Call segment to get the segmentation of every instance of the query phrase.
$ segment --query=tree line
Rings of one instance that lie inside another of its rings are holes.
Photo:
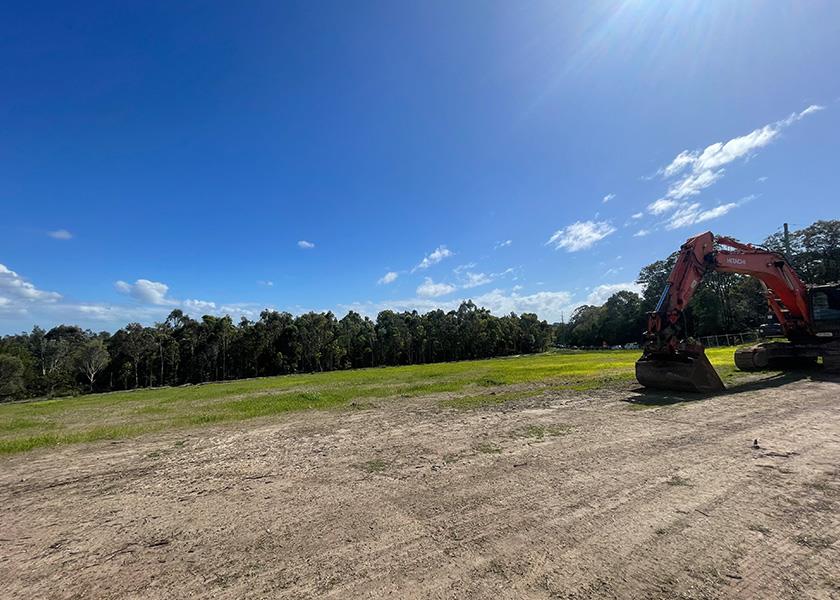
[[[37,326],[29,333],[0,338],[0,397],[9,398],[130,389],[352,368],[417,364],[540,352],[546,350],[554,339],[552,326],[530,313],[497,317],[468,300],[452,311],[435,310],[428,313],[381,311],[375,321],[352,311],[339,320],[331,313],[310,312],[298,316],[266,309],[255,322],[244,318],[236,325],[229,316],[193,318],[176,309],[163,321],[147,328],[134,322],[112,334],[87,331],[75,326],[62,325],[46,331]]]
[[[331,313],[310,312],[298,316],[266,309],[257,321],[207,315],[198,320],[174,309],[165,320],[148,327],[134,322],[114,333],[89,331],[63,324],[47,331],[37,326],[28,333],[0,337],[0,400],[175,385],[328,370],[429,363],[542,352],[555,345],[589,347],[638,342],[645,327],[646,312],[654,308],[676,258],[676,253],[642,268],[638,278],[643,294],[620,290],[600,306],[584,305],[575,310],[567,323],[550,324],[531,313],[496,316],[468,300],[452,311],[435,310],[427,313],[383,311],[373,320],[352,311],[339,320]],[[748,331],[765,322],[768,310],[760,283],[752,278],[731,274],[714,273],[706,277],[685,312],[695,336]],[[820,221],[785,238],[775,233],[763,245],[786,254],[805,282],[820,283],[840,280],[840,221]]]

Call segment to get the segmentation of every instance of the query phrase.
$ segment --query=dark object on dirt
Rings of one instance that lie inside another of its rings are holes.
[[[646,387],[700,393],[715,393],[725,390],[724,384],[701,348],[696,352],[690,352],[686,351],[679,354],[659,354],[646,352],[636,363],[635,367],[637,381]]]
[[[760,449],[759,443],[757,438],[755,438],[752,447],[754,449]]]

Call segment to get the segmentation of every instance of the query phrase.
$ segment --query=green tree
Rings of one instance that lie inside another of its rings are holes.
[[[791,231],[789,237],[790,254],[788,258],[804,282],[810,284],[822,284],[840,281],[840,220],[822,220],[800,230]],[[783,253],[787,252],[783,232],[770,235],[765,241],[764,245],[770,249]]]
[[[90,390],[93,391],[96,377],[110,362],[110,356],[103,341],[98,338],[92,338],[81,343],[76,350],[74,358],[77,369],[85,376],[89,384]]]
[[[24,365],[22,360],[16,356],[8,354],[0,354],[0,400],[8,400],[17,398],[23,396],[25,392],[24,381]]]

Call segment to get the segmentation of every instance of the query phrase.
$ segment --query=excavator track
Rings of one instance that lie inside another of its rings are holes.
[[[734,357],[734,361],[737,368],[742,371],[753,371],[765,369],[769,361],[769,356],[766,350],[760,345],[744,348],[740,348],[735,351]]]
[[[768,342],[736,350],[734,357],[736,367],[743,371],[755,371],[767,369],[796,369],[811,368],[815,366],[820,352],[814,346],[780,342]],[[826,367],[829,362],[827,354],[823,354]]]

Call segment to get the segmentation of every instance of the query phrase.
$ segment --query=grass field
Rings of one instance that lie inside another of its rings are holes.
[[[628,383],[634,380],[634,363],[640,351],[563,352],[475,361],[296,375],[173,388],[160,388],[44,400],[0,405],[0,454],[23,452],[37,448],[84,442],[130,438],[144,433],[243,420],[299,410],[359,407],[371,402],[440,394],[442,406],[466,409],[490,403],[503,402],[534,394],[535,389],[583,391]],[[709,358],[725,381],[734,374],[733,348],[708,350]]]

